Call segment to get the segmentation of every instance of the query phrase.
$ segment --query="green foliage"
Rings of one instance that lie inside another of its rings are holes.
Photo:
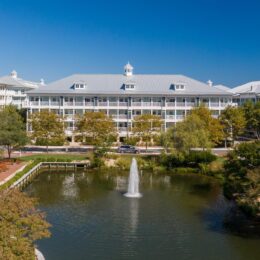
[[[192,151],[188,153],[175,152],[168,154],[162,153],[160,157],[160,164],[164,166],[168,169],[170,169],[178,167],[201,167],[204,165],[202,164],[207,165],[215,160],[216,160],[216,156],[211,153],[212,152],[206,151]]]
[[[233,142],[239,135],[243,133],[244,128],[246,124],[246,121],[244,113],[242,109],[235,107],[229,106],[221,113],[220,120],[224,128],[224,135],[226,140],[229,139]]]
[[[197,148],[199,147],[203,148],[207,148],[211,147],[212,144],[210,140],[210,135],[206,128],[205,129],[204,124],[202,120],[196,115],[191,114],[185,118],[185,120],[179,123],[174,127],[169,129],[167,134],[168,134],[173,146],[175,148],[179,151],[185,152],[189,152],[192,148]]]
[[[221,143],[224,137],[223,132],[223,127],[218,119],[212,117],[211,112],[208,108],[203,105],[200,106],[195,108],[191,111],[191,116],[197,116],[201,120],[202,126],[201,124],[202,129],[203,129],[208,132],[209,136],[209,139],[212,144],[217,144]]]
[[[252,101],[247,101],[247,102],[243,104],[242,109],[245,115],[246,121],[246,127],[249,131],[250,130],[254,131],[258,139],[260,139],[260,101],[254,104]]]
[[[139,142],[140,138],[133,136],[129,136],[131,137],[127,137],[124,142],[124,144],[129,145],[135,146],[138,142]]]
[[[6,147],[8,154],[9,158],[11,157],[11,153],[14,148],[18,148],[26,144],[27,140],[26,132],[25,129],[25,125],[22,118],[17,111],[15,107],[11,106],[7,106],[2,110],[0,112],[0,145],[2,145]]]
[[[20,192],[17,190],[9,190],[0,192],[0,259],[14,259],[24,260],[35,259],[34,246],[34,241],[50,236],[49,228],[50,224],[46,222],[44,214],[36,208],[37,204],[36,200],[28,197],[25,193]]]
[[[260,141],[249,143],[243,143],[236,147],[234,151],[230,152],[228,156],[228,159],[225,164],[226,176],[224,188],[224,192],[227,197],[231,197],[235,199],[241,207],[249,213],[255,215],[260,213],[260,204],[259,200],[260,188]]]
[[[152,138],[157,135],[161,131],[162,121],[160,116],[153,115],[149,114],[144,114],[142,115],[136,116],[133,121],[133,126],[132,131],[134,136],[140,138],[146,145],[146,150],[150,141],[151,143]]]
[[[45,145],[47,148],[47,152],[48,150],[48,146],[53,145],[63,145],[65,141],[64,127],[63,124],[62,120],[59,116],[54,113],[49,111],[50,110],[41,110],[40,112],[32,114],[30,118],[31,123],[33,132],[31,137],[35,140],[37,145]]]
[[[117,135],[114,123],[112,118],[108,117],[105,113],[101,112],[86,112],[82,117],[78,118],[78,120],[76,124],[77,128],[77,132],[81,134],[88,142],[88,144],[90,144],[94,145],[97,150],[97,148],[101,149],[101,147],[104,155],[108,150],[111,147],[112,143],[116,141],[116,137]]]
[[[39,161],[44,162],[48,161],[55,162],[60,162],[64,161],[67,162],[76,161],[80,161],[88,159],[88,156],[87,156],[83,154],[37,154],[33,155],[21,157],[19,159],[23,161]]]

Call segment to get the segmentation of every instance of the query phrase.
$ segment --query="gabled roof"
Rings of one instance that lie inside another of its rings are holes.
[[[248,93],[253,93],[260,94],[260,81],[251,81],[253,82],[249,82],[245,84],[238,86],[232,89],[233,92],[237,94]]]
[[[36,82],[28,81],[25,80],[21,78],[19,78],[15,75],[11,75],[13,74],[1,77],[0,78],[0,85],[13,86],[11,87],[24,88],[33,89],[38,88],[41,84]]]
[[[142,94],[153,95],[181,95],[179,96],[188,95],[232,95],[229,92],[216,88],[208,86],[207,84],[182,75],[162,75],[136,74],[131,76],[127,76],[119,74],[75,74],[51,83],[45,86],[41,86],[37,89],[31,91],[27,94],[89,94],[93,95],[108,94],[124,94],[129,95],[129,91],[125,90],[123,86],[126,82],[135,82],[135,89],[131,91],[131,95],[138,95]],[[83,82],[87,85],[85,89],[77,90],[73,89],[73,84],[76,82]],[[171,89],[171,85],[179,83],[185,84],[185,90],[179,91]]]

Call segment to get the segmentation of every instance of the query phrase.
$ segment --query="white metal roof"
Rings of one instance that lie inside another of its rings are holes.
[[[238,94],[247,93],[253,93],[260,94],[260,81],[251,81],[253,82],[249,82],[245,84],[238,86],[232,89],[233,92]]]
[[[225,90],[208,86],[207,84],[182,75],[161,75],[137,74],[130,76],[126,76],[122,74],[75,74],[51,83],[45,86],[41,86],[37,89],[28,92],[28,94],[91,94],[95,95],[106,94],[118,94],[122,95],[124,94],[129,95],[129,93],[132,95],[144,94],[149,95],[181,95],[179,96],[188,95],[233,95]],[[130,81],[135,83],[135,89],[130,92],[124,89],[124,84]],[[77,82],[81,82],[86,85],[85,89],[75,90],[72,85]],[[185,90],[175,90],[172,87],[173,84],[185,84]]]

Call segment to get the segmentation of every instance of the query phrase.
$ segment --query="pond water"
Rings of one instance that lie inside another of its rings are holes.
[[[145,173],[140,176],[140,191],[144,197],[137,199],[126,198],[123,194],[127,189],[128,174],[108,172],[53,172],[42,172],[25,190],[29,194],[39,198],[39,206],[47,215],[47,219],[52,225],[51,230],[52,234],[51,238],[38,241],[37,246],[43,253],[47,260],[110,259],[187,259],[198,260],[209,259],[234,260],[245,259],[249,260],[259,259],[260,251],[260,239],[236,232],[227,224],[234,212],[234,206],[223,197],[222,190],[217,182],[209,178],[193,175],[156,175],[149,173]]]

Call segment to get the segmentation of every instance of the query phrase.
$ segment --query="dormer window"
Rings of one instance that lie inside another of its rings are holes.
[[[173,89],[177,91],[180,90],[185,90],[185,85],[183,84],[173,84]]]
[[[83,83],[75,83],[74,85],[74,89],[85,89],[85,86],[87,86]]]
[[[135,84],[131,84],[133,83],[129,84],[125,84],[125,90],[134,90],[135,88]]]

